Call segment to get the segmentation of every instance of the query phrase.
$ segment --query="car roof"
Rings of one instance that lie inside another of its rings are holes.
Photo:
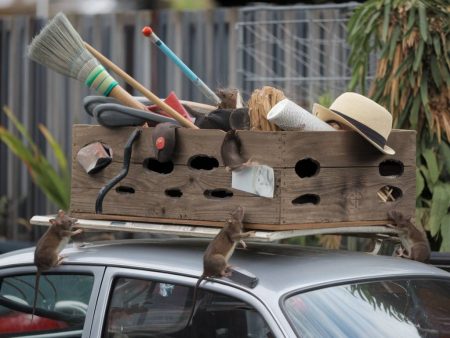
[[[247,249],[237,248],[230,260],[231,265],[247,270],[258,278],[258,290],[268,290],[283,294],[290,291],[314,288],[332,283],[344,283],[349,281],[374,279],[388,277],[392,278],[408,276],[450,278],[450,274],[442,270],[429,265],[397,257],[377,256],[368,253],[330,250],[320,248],[264,243],[248,243]],[[64,257],[64,264],[73,264],[114,266],[170,272],[199,278],[202,272],[202,257],[209,240],[195,239],[147,239],[145,240],[122,240],[92,243],[79,247],[71,244],[61,253]],[[12,266],[33,264],[34,247],[0,255],[0,268]]]

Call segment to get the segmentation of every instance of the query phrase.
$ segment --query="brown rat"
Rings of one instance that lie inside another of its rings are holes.
[[[41,273],[59,265],[62,259],[59,255],[66,245],[71,237],[82,232],[82,230],[71,231],[72,227],[77,221],[77,220],[66,215],[63,210],[59,210],[55,219],[50,219],[51,224],[49,228],[39,240],[36,246],[34,258],[34,264],[36,265],[37,269],[35,285],[35,292],[33,304],[33,311],[31,320],[33,320],[35,311]]]
[[[410,218],[406,218],[403,214],[397,211],[388,211],[388,217],[394,221],[395,225],[388,225],[391,227],[400,230],[399,237],[402,247],[398,250],[397,255],[409,259],[424,262],[429,259],[431,250],[425,232],[420,230],[412,224]]]
[[[234,88],[225,88],[221,89],[218,89],[216,92],[217,96],[221,99],[221,103],[219,104],[218,108],[227,109],[231,109],[242,108],[243,106],[242,98],[240,94],[238,89]]]
[[[195,307],[197,296],[197,291],[200,284],[203,280],[209,277],[225,277],[231,274],[230,270],[231,266],[227,263],[233,253],[238,241],[245,249],[246,245],[242,239],[254,235],[254,231],[247,232],[243,232],[243,227],[244,209],[239,206],[236,210],[231,213],[231,218],[229,218],[223,228],[209,244],[203,256],[203,272],[195,285],[191,313],[188,320],[187,327],[190,323],[194,314]]]
[[[241,141],[236,131],[237,130],[231,130],[226,133],[221,148],[221,153],[222,159],[227,171],[238,171],[242,169],[251,165],[252,161],[244,158],[241,153]]]

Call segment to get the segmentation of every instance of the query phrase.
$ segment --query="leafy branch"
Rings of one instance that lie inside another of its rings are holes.
[[[350,18],[348,26],[349,33],[348,40],[351,47],[350,62],[352,69],[351,89],[358,87],[365,94],[369,55],[375,53],[379,56],[375,77],[371,84],[368,93],[375,101],[389,109],[393,116],[394,128],[415,129],[417,133],[417,155],[416,222],[430,231],[431,235],[442,238],[441,251],[450,251],[450,81],[450,20],[448,3],[443,0],[422,1],[418,0],[369,0],[358,7]]]
[[[0,139],[8,148],[13,153],[20,159],[27,168],[34,183],[42,190],[45,195],[61,209],[67,210],[69,206],[70,196],[70,176],[68,168],[67,160],[61,148],[49,131],[44,125],[40,124],[39,129],[50,146],[55,156],[57,163],[57,168],[55,169],[42,153],[34,142],[24,126],[17,119],[8,107],[4,107],[4,112],[17,130],[22,138],[15,135],[4,127],[0,125]]]

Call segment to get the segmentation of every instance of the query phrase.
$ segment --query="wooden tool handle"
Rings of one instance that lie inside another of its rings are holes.
[[[116,85],[108,96],[113,97],[123,104],[132,108],[143,110],[147,111],[147,107],[142,103],[138,101],[131,95],[122,87],[120,85]]]
[[[126,82],[163,110],[185,127],[196,129],[199,129],[192,122],[185,118],[170,106],[168,105],[157,96],[150,91],[120,68],[90,45],[85,42],[86,47],[103,65],[109,68]]]

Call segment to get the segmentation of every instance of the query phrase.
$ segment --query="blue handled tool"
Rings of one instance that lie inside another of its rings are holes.
[[[145,26],[142,30],[143,35],[150,38],[152,42],[158,46],[160,50],[174,62],[182,71],[194,84],[202,93],[216,104],[220,104],[221,100],[203,81],[187,66],[183,62],[163,41],[162,42],[149,26]]]

